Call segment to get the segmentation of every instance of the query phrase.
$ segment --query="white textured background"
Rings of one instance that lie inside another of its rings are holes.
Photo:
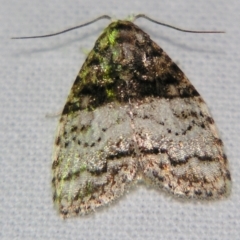
[[[239,41],[240,4],[239,0],[203,0],[199,1],[185,0],[179,1],[159,0],[121,0],[116,1],[82,0],[0,0],[0,149],[0,239],[118,239],[225,239],[239,239],[240,219],[240,121],[240,48]],[[204,203],[180,202],[166,196],[159,191],[140,186],[128,194],[115,204],[87,217],[79,217],[63,221],[59,216],[52,205],[51,179],[51,157],[55,131],[59,118],[45,118],[46,113],[54,114],[61,111],[72,84],[85,58],[83,49],[90,50],[104,27],[109,24],[106,19],[85,28],[59,36],[47,39],[17,40],[10,40],[10,37],[51,33],[92,19],[102,14],[108,14],[117,18],[124,18],[131,13],[144,13],[156,19],[185,28],[205,30],[211,29],[226,30],[226,34],[185,34],[153,24],[144,20],[139,20],[135,23],[145,30],[169,55],[182,69],[206,101],[219,128],[229,160],[233,183],[231,197],[223,201]]]

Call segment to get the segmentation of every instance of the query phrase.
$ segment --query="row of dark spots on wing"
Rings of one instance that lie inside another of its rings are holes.
[[[151,154],[155,155],[159,155],[159,156],[161,159],[160,155],[163,154],[167,154],[168,156],[168,152],[167,149],[164,148],[154,147],[150,149],[148,149],[141,147],[143,148],[139,148],[140,151],[143,156],[146,155],[151,155]],[[165,165],[161,166],[161,164],[158,166],[163,169],[164,169]]]
[[[181,184],[180,180],[182,179],[183,181],[188,182],[189,182],[189,186],[190,188],[192,184],[190,184],[194,182],[197,183],[207,183],[207,181],[203,179],[194,178],[189,179],[189,176],[185,176],[179,177],[178,175],[178,184]],[[207,190],[203,191],[200,189],[196,189],[198,188],[194,189],[193,190],[195,195],[199,196],[199,197],[204,194],[204,196],[211,198],[213,195],[212,191],[211,190]],[[162,173],[155,170],[153,170],[152,173],[154,178],[161,182],[165,182],[166,180],[165,176],[163,176],[160,174]],[[174,188],[173,183],[172,185],[170,181],[168,184],[168,188],[174,191],[173,186]],[[187,197],[191,192],[190,190],[185,190],[184,193]],[[224,193],[225,192],[221,193],[224,194]]]
[[[82,134],[82,133],[87,131],[87,130],[84,125],[83,127],[79,130],[81,131],[77,131],[78,127],[76,126],[72,128],[74,128],[73,132],[76,132],[76,134],[71,134],[72,136],[72,141],[75,142],[77,140],[78,145],[81,145],[82,143],[81,141],[76,138],[78,134]],[[60,146],[62,142],[62,137],[60,136],[59,135],[56,139],[55,144],[58,146]],[[89,144],[85,142],[83,145],[84,147],[88,147],[88,146],[92,147],[96,144],[94,143],[93,143],[89,145]],[[66,141],[64,140],[65,147],[67,147],[69,143],[69,141]],[[102,140],[100,136],[97,140],[98,143]],[[68,134],[66,131],[64,134],[65,137],[65,139]],[[103,132],[107,130],[106,129],[102,129]]]
[[[178,184],[182,184],[179,182],[182,178],[183,181],[188,182],[189,182],[189,186],[193,182],[197,183],[203,180],[201,178],[201,180],[193,176],[190,180],[189,177],[190,176],[178,176]],[[166,180],[165,176],[162,176],[160,171],[153,170],[152,173],[154,178],[161,182],[165,182]],[[203,194],[203,192],[199,189],[195,189],[193,193],[199,196]],[[175,190],[173,188],[173,183],[172,185],[170,181],[168,184],[169,189]],[[212,196],[212,192],[210,191],[209,190],[206,194],[210,197]],[[188,195],[190,192],[190,190],[185,190],[185,195]],[[163,168],[164,170],[164,167]]]
[[[189,174],[184,174],[186,175],[178,176],[177,175],[177,180],[179,185],[181,184],[181,180],[188,182],[189,186],[189,188],[193,188],[193,192],[197,197],[201,197],[206,198],[204,197],[211,198],[213,197],[213,190],[217,191],[217,194],[220,196],[224,195],[226,192],[226,185],[225,185],[219,189],[216,188],[212,185],[211,185],[213,189],[214,190],[206,189],[206,186],[204,190],[204,185],[211,183],[205,178],[199,178],[194,175],[189,176]],[[161,182],[163,182],[166,180],[164,176],[161,176],[161,172],[159,172],[155,170],[153,170],[153,176]],[[231,180],[231,177],[229,171],[222,175],[224,175],[223,177],[229,179],[227,180]],[[192,183],[198,183],[201,185],[201,189],[196,187],[193,187]],[[187,197],[190,193],[191,194],[190,197],[192,197],[192,194],[190,190],[187,190],[184,192]],[[169,182],[168,187],[174,191],[173,186],[171,183],[172,182]],[[218,179],[216,177],[214,181],[218,181]]]
[[[215,159],[210,156],[204,156],[202,157],[197,155],[185,156],[184,159],[179,160],[175,158],[173,159],[169,156],[171,155],[168,155],[172,166],[176,167],[177,166],[186,164],[186,161],[187,163],[189,159],[193,158],[197,158],[203,161],[214,161],[217,159]]]
[[[87,131],[87,128],[91,127],[89,125],[88,127],[83,125],[80,129],[78,126],[73,126],[71,129],[71,134],[69,134],[65,131],[63,135],[65,137],[63,138],[62,136],[58,136],[55,141],[55,145],[57,146],[61,146],[61,148],[63,143],[65,148],[66,148],[69,146],[70,142],[76,142],[79,146],[86,147],[94,147],[96,144],[97,141],[97,143],[101,142],[102,138],[100,137],[99,137],[96,142],[92,142],[91,144],[90,144],[86,142],[82,143],[77,137],[80,133],[80,136],[82,133]],[[52,164],[52,168],[53,170],[57,168],[59,165],[59,160],[58,158],[54,160]],[[67,136],[68,136],[71,135],[72,137],[71,141],[66,141]],[[102,129],[102,131],[106,131],[106,129]]]
[[[201,112],[203,111],[199,111],[199,113],[196,112],[192,110],[189,112],[190,111],[185,111],[183,110],[179,113],[174,112],[174,114],[177,118],[181,119],[185,120],[183,119],[188,119],[190,117],[198,119],[200,118],[204,118],[205,117],[205,120],[207,122],[211,124],[215,123],[214,122],[214,120],[210,117],[208,116],[204,117],[206,116]],[[189,104],[191,103],[187,103],[185,104]]]
[[[149,154],[153,154],[156,155],[160,153],[165,153],[165,149],[160,149],[156,147],[154,147],[150,149],[140,148],[140,150],[142,154],[147,154],[145,155]]]
[[[208,198],[212,198],[213,196],[213,192],[210,190],[205,190],[203,193],[203,191],[199,189],[195,189],[194,191],[195,195],[199,196],[204,195],[203,197],[207,196],[206,197]]]
[[[204,115],[200,110],[200,114],[199,114],[201,119],[203,119],[197,124],[193,119],[192,122],[193,126],[196,125],[200,126],[202,129],[208,128],[207,127],[209,124],[214,124],[214,122],[213,118],[212,118],[209,116],[204,116]]]
[[[174,115],[178,118],[185,120],[185,119],[189,118],[189,115],[195,117],[193,118],[198,118],[197,115],[197,113],[192,111],[190,113],[183,111],[182,110],[180,114],[177,114],[175,111]],[[187,132],[192,130],[192,126],[193,125],[189,124],[186,129],[182,129],[181,132],[182,130],[181,134],[183,135],[186,135]],[[180,134],[177,132],[175,132],[175,135],[177,136]],[[167,129],[168,133],[170,133],[172,132],[168,132],[170,131],[168,130]]]
[[[125,157],[130,156],[134,157],[136,155],[134,150],[130,145],[130,148],[128,150],[124,151],[119,151],[113,154],[109,154],[106,159],[108,160],[112,160],[119,159]]]
[[[189,186],[189,188],[193,188],[193,192],[196,197],[211,198],[213,197],[213,190],[207,189],[205,188],[204,190],[204,185],[209,184],[209,181],[205,178],[199,178],[194,175],[190,176],[186,174],[185,175],[179,176],[177,176],[177,180],[179,185],[181,184],[181,180],[188,182]],[[161,175],[161,171],[159,171],[153,170],[152,173],[154,178],[161,182],[165,182],[166,180],[166,178],[165,177]],[[226,192],[226,185],[217,190],[214,186],[212,186],[214,190],[218,192],[216,193],[220,196],[224,195]],[[192,196],[192,191],[188,190],[185,190],[184,193],[187,197],[189,195],[191,198]],[[227,171],[224,177],[225,177],[229,180],[231,180],[231,177],[229,171]],[[169,190],[170,188],[173,192],[174,190],[174,185],[169,182],[168,184]],[[192,183],[198,183],[201,185],[201,189],[196,187],[194,187]],[[164,166],[160,167],[162,169],[164,169]],[[218,181],[216,178],[215,181]]]
[[[187,132],[193,130],[191,129],[195,126],[198,126],[204,129],[206,128],[206,125],[210,124],[214,124],[214,119],[209,116],[205,116],[201,111],[198,113],[193,111],[189,112],[181,111],[180,113],[176,113],[175,111],[174,115],[178,118],[184,120],[189,118],[190,117],[194,118],[198,120],[197,123],[193,118],[190,122],[192,123],[188,125],[186,129],[182,129],[182,135],[186,135]],[[178,134],[174,133],[176,134],[174,135],[179,135],[179,132]],[[170,132],[167,129],[168,133]]]
[[[183,182],[188,182],[189,188],[193,188],[193,193],[198,197],[202,197],[201,196],[205,197],[210,198],[213,196],[213,192],[211,190],[207,189],[201,190],[200,188],[194,187],[193,187],[193,183],[197,184],[197,183],[201,185],[201,188],[204,188],[204,184],[209,184],[209,181],[205,178],[200,178],[196,176],[193,174],[190,176],[189,174],[185,174],[181,176],[177,176],[177,180],[179,185],[181,185],[181,180],[185,181]],[[187,197],[190,194],[192,194],[190,190],[185,190],[184,193]],[[170,182],[169,184],[169,188],[172,189],[173,187]],[[192,197],[192,195],[189,196]]]

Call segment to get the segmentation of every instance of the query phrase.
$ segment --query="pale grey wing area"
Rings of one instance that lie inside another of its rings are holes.
[[[217,129],[205,103],[200,96],[188,98],[177,98],[170,99],[148,97],[140,101],[125,104],[111,103],[103,105],[92,111],[79,111],[61,116],[54,152],[53,173],[54,200],[63,216],[67,217],[79,214],[83,215],[120,197],[124,192],[128,188],[138,180],[142,179],[155,185],[177,196],[192,198],[210,199],[228,195],[230,191],[230,174],[228,170],[227,160],[223,150],[223,145],[218,135]]]
[[[188,98],[172,98],[174,99],[154,98],[149,100],[133,109],[133,121],[135,128],[135,138],[141,154],[139,159],[144,179],[178,196],[193,198],[218,198],[229,194],[230,190],[230,174],[228,170],[227,160],[223,150],[223,145],[218,135],[217,129],[205,103],[200,96]]]
[[[53,159],[53,178],[54,200],[63,217],[67,217],[79,214],[82,215],[92,211],[98,207],[107,204],[122,195],[125,189],[135,181],[138,168],[138,163],[132,156],[135,147],[132,139],[133,133],[131,120],[127,113],[128,104],[125,106],[119,106],[113,103],[99,107],[93,111],[78,111],[67,115],[62,115],[58,129]]]

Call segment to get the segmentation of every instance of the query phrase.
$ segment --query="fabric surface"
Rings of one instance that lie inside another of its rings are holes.
[[[0,167],[0,239],[152,239],[238,239],[240,224],[240,155],[239,149],[240,115],[239,111],[240,95],[239,68],[240,54],[239,39],[240,5],[238,0],[223,1],[205,0],[197,2],[189,0],[177,1],[136,1],[107,1],[90,0],[86,2],[77,0],[68,1],[60,0],[12,0],[6,1],[0,0],[0,83]],[[158,190],[139,185],[116,202],[89,216],[62,220],[53,205],[51,183],[51,160],[54,138],[59,115],[64,105],[72,84],[85,58],[85,52],[89,51],[105,26],[109,24],[108,20],[103,20],[81,29],[51,38],[20,40],[10,40],[11,37],[38,35],[52,33],[85,22],[103,14],[108,14],[116,18],[124,18],[133,13],[144,13],[155,19],[184,28],[199,30],[225,30],[226,34],[187,34],[159,26],[142,19],[137,20],[136,24],[149,34],[155,42],[163,48],[185,73],[207,103],[220,132],[229,161],[233,184],[231,197],[221,201],[203,202],[180,201]],[[46,117],[47,113],[52,117]]]

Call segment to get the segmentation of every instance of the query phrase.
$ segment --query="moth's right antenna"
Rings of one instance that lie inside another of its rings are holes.
[[[38,38],[42,38],[54,36],[74,30],[79,28],[84,27],[93,23],[99,20],[104,19],[111,19],[111,17],[107,15],[103,15],[93,20],[83,24],[67,29],[60,32],[55,33],[51,34],[36,36],[19,37],[13,37],[10,39],[25,39]]]

